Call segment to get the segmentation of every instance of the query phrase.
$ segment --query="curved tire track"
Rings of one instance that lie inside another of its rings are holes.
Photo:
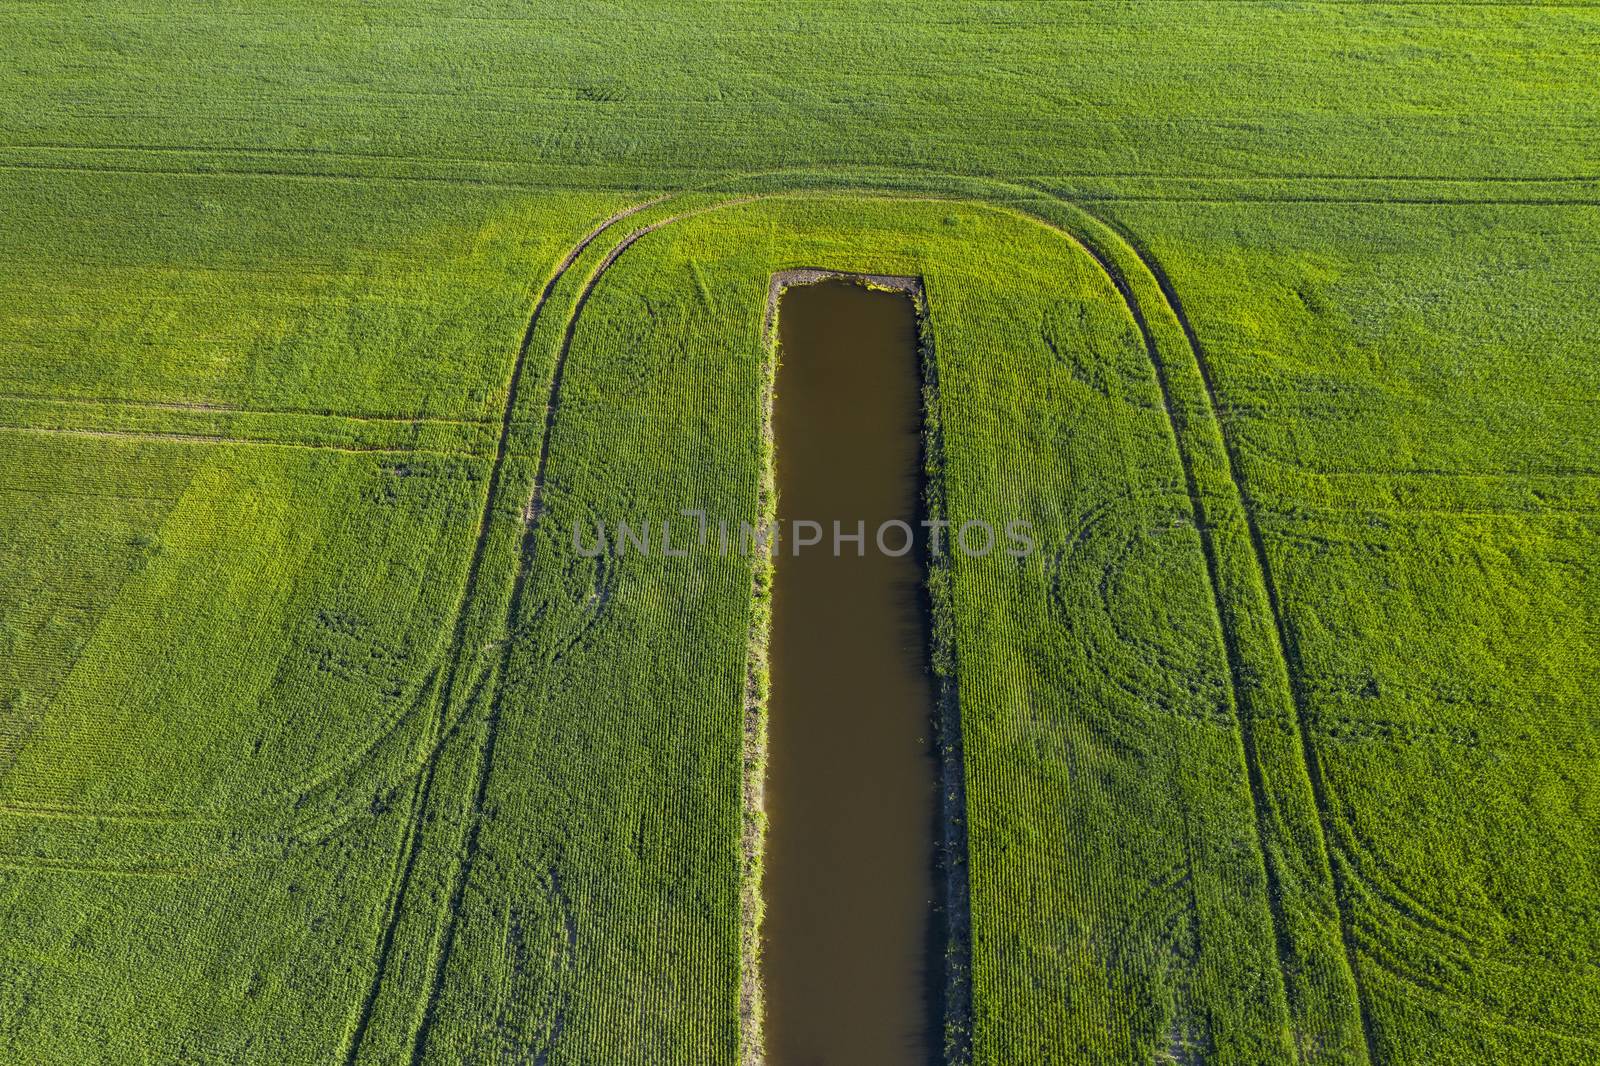
[[[1194,514],[1195,529],[1200,533],[1219,624],[1226,618],[1218,563],[1200,490],[1184,446],[1164,359],[1135,292],[1114,260],[1082,234],[1043,215],[966,196],[889,194],[845,187],[837,190],[801,192],[782,190],[739,196],[663,218],[632,232],[612,249],[586,280],[568,321],[555,366],[536,475],[525,513],[524,539],[509,617],[514,619],[526,586],[526,562],[531,554],[542,511],[542,494],[555,423],[559,410],[561,384],[578,322],[591,296],[611,266],[644,237],[671,224],[718,210],[760,201],[864,197],[904,202],[966,203],[980,209],[1016,217],[1040,225],[1088,256],[1116,291],[1139,330],[1160,389],[1163,406]],[[498,730],[499,700],[492,707],[477,776],[467,846],[455,878],[442,945],[433,963],[433,980],[412,1048],[412,1066],[423,1063],[428,1036],[436,1019],[465,890],[476,854]],[[1276,872],[1267,857],[1266,824],[1268,805],[1265,785],[1252,757],[1240,752],[1257,815],[1258,839],[1278,944],[1279,978],[1287,1003],[1287,982],[1280,967],[1289,956],[1287,925],[1279,905]],[[1233,641],[1225,639],[1236,705],[1241,705],[1246,670]],[[1373,1037],[1363,1009],[1362,1022],[1371,1049]],[[1072,203],[1047,193],[1042,197],[1070,207]],[[1242,735],[1249,728],[1246,715],[1238,716]]]
[[[502,486],[515,417],[517,396],[538,323],[553,291],[580,255],[611,226],[659,201],[660,197],[625,208],[608,217],[582,237],[553,271],[535,301],[510,372],[493,466],[465,583],[459,600],[435,735],[421,778],[414,789],[409,824],[378,948],[374,974],[347,1045],[344,1061],[352,1065],[358,1060],[387,967],[420,848],[423,820],[427,812],[438,762],[449,730],[446,719],[452,706],[470,618],[469,609],[489,543],[490,523]]]

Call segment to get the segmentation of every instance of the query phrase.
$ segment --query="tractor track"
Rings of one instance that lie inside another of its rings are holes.
[[[1296,717],[1296,729],[1301,755],[1317,810],[1321,857],[1339,911],[1341,939],[1347,966],[1356,988],[1360,1018],[1369,1060],[1375,1066],[1382,1062],[1374,1023],[1371,996],[1362,977],[1349,889],[1345,884],[1341,864],[1332,860],[1333,820],[1326,782],[1315,745],[1310,738],[1308,700],[1304,680],[1306,671],[1292,630],[1288,624],[1258,518],[1257,507],[1243,476],[1238,444],[1226,432],[1211,364],[1167,274],[1158,262],[1126,229],[1100,219],[1122,238],[1156,283],[1167,306],[1180,327],[1195,360],[1211,415],[1227,456],[1229,477],[1244,515],[1255,562],[1273,618],[1278,654],[1286,671]],[[1260,766],[1251,766],[1252,790],[1260,790],[1258,817],[1267,810]]]
[[[622,209],[601,222],[576,243],[552,273],[532,306],[509,376],[493,466],[466,579],[457,606],[454,631],[440,703],[440,721],[426,765],[413,791],[408,828],[397,867],[398,878],[391,895],[377,950],[373,977],[361,1006],[343,1058],[347,1064],[357,1063],[384,977],[420,848],[422,833],[440,755],[444,749],[446,719],[453,700],[470,618],[469,609],[488,547],[491,522],[505,474],[505,468],[515,418],[517,394],[539,319],[555,288],[581,254],[610,227],[657,201],[650,200]]]

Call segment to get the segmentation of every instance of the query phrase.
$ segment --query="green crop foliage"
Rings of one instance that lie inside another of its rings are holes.
[[[923,278],[932,499],[950,521],[1028,519],[1038,539],[1029,558],[953,556],[930,571],[938,669],[959,725],[958,915],[948,948],[951,1058],[970,1063],[1588,1063],[1600,1058],[1600,739],[1594,707],[1600,688],[1600,176],[1600,7],[1570,3],[686,4],[281,4],[270,10],[118,2],[89,9],[7,3],[0,126],[0,1061],[26,1063],[746,1063],[759,1045],[760,736],[769,573],[757,558],[717,551],[715,524],[771,516],[769,279],[795,266]],[[671,519],[685,555],[580,555],[572,527]]]

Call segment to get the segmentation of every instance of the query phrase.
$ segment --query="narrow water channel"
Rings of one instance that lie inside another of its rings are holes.
[[[878,550],[875,531],[893,518],[915,528],[919,517],[921,400],[914,305],[908,297],[833,280],[786,289],[779,310],[780,361],[774,411],[781,550],[776,561],[771,639],[764,938],[765,1027],[768,1066],[927,1066],[936,1050],[939,967],[934,952],[934,838],[937,792],[920,546],[896,558]],[[817,521],[824,531],[822,543],[795,551],[791,535],[795,520]],[[849,541],[834,552],[834,521],[849,535],[865,523],[864,555]],[[895,552],[905,537],[892,527],[883,540]]]

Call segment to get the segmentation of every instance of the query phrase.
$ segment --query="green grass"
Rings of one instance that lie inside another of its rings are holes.
[[[970,1004],[951,1040],[973,1062],[1590,1062],[1600,1053],[1595,692],[1600,691],[1600,425],[1595,421],[1600,9],[1583,4],[1148,3],[1125,4],[527,7],[354,4],[259,12],[120,4],[91,13],[13,3],[0,90],[0,866],[0,1059],[23,1062],[735,1062],[757,1032],[740,1013],[751,987],[746,708],[764,612],[764,574],[739,556],[577,558],[573,520],[769,512],[763,390],[772,370],[763,321],[770,274],[796,265],[923,277],[938,416],[937,498],[950,519],[1027,517],[1040,537],[1032,558],[952,559],[935,601],[962,730],[971,942],[951,945]],[[614,211],[666,197],[579,244]]]
[[[1591,1054],[1593,1006],[1600,991],[1581,961],[1600,932],[1585,869],[1592,867],[1595,727],[1585,705],[1595,686],[1596,533],[1595,414],[1576,398],[1594,393],[1594,329],[1576,296],[1594,259],[1594,208],[1405,208],[1355,213],[1341,207],[1257,222],[1245,240],[1224,211],[1182,222],[1140,209],[1117,210],[1169,264],[1235,409],[1228,426],[1240,452],[1242,481],[1257,504],[1288,635],[1291,667],[1323,781],[1330,836],[1352,940],[1385,1061],[1453,1059],[1581,1061]],[[1346,239],[1332,248],[1321,234],[1336,225]],[[1242,280],[1254,297],[1246,309],[1236,295]]]

